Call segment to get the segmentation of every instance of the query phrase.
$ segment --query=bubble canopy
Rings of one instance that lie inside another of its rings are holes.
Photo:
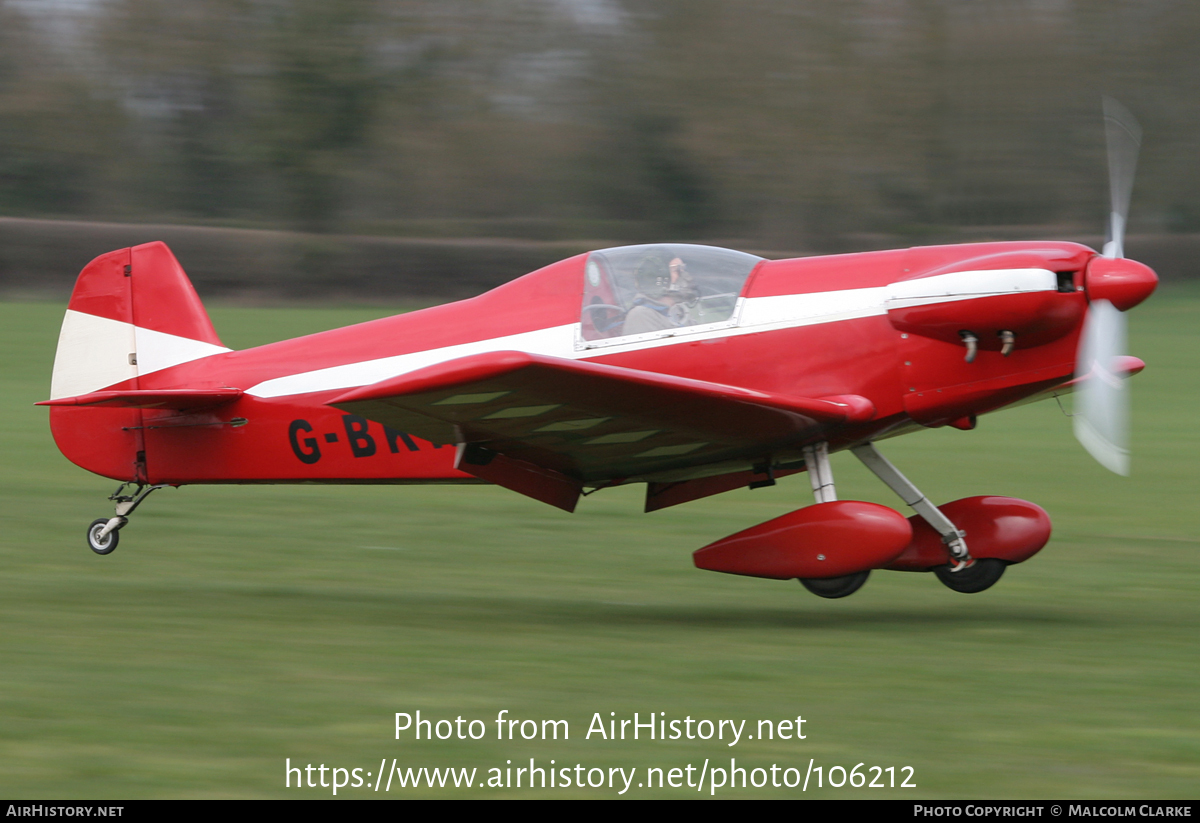
[[[732,320],[738,298],[750,274],[763,259],[754,255],[718,247],[684,244],[652,244],[611,248],[592,252],[586,261],[580,336],[592,346],[614,338],[669,335],[680,329],[725,324]]]

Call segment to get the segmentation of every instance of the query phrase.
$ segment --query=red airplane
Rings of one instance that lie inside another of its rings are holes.
[[[979,592],[997,582],[1007,565],[1027,560],[1049,540],[1050,522],[1042,508],[1026,501],[985,495],[934,506],[877,450],[877,441],[926,427],[973,428],[978,415],[1032,399],[1078,391],[1077,433],[1088,450],[1115,472],[1128,472],[1122,378],[1142,369],[1142,361],[1122,355],[1123,312],[1150,296],[1158,281],[1151,268],[1123,257],[1123,235],[1141,131],[1126,110],[1105,100],[1113,206],[1104,254],[1069,242],[998,242],[779,260],[713,247],[670,243],[603,249],[555,263],[475,298],[242,351],[224,348],[183,269],[162,242],[114,251],[92,260],[79,276],[61,329],[48,404],[53,438],[70,461],[118,482],[114,516],[91,523],[87,543],[98,555],[111,553],[131,513],[157,488],[198,483],[493,483],[569,511],[592,490],[645,482],[647,512],[807,470],[816,503],[712,543],[693,554],[699,568],[778,579],[798,578],[810,591],[830,599],[854,593],[874,569],[930,571],[956,592]],[[883,505],[837,499],[828,454],[848,448],[917,513],[909,518]]]

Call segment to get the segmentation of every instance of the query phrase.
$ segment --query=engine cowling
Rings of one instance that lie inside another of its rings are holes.
[[[1002,346],[1001,332],[1012,333],[1023,348],[1040,345],[1062,337],[1077,327],[1082,318],[1085,304],[1071,293],[1060,290],[1056,272],[1035,268],[1015,268],[956,272],[898,282],[890,286],[886,304],[889,321],[897,330],[960,345],[962,332],[969,331],[977,337],[979,349],[1000,350]]]

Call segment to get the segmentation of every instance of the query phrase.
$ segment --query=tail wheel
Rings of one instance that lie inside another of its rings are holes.
[[[981,558],[975,560],[973,564],[954,573],[949,565],[935,567],[933,570],[939,580],[950,589],[962,593],[975,593],[983,591],[994,585],[1002,576],[1007,565],[1004,561],[993,558]]]
[[[100,535],[109,519],[103,518],[93,521],[87,530],[87,543],[89,548],[98,555],[106,555],[112,553],[117,547],[119,540],[119,531],[114,529],[101,539]]]
[[[833,599],[842,598],[853,594],[863,586],[869,577],[870,569],[858,573],[832,578],[799,578],[799,582],[810,592],[824,598]]]

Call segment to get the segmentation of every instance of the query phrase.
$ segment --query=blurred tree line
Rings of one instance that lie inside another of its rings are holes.
[[[872,236],[918,240],[961,227],[1035,226],[1100,234],[1107,201],[1100,95],[1113,94],[1138,115],[1147,133],[1133,209],[1133,231],[1200,232],[1200,178],[1195,157],[1200,125],[1200,4],[1184,0],[598,0],[0,0],[0,215],[170,222],[375,234],[564,238],[725,240],[765,248],[835,250]]]

